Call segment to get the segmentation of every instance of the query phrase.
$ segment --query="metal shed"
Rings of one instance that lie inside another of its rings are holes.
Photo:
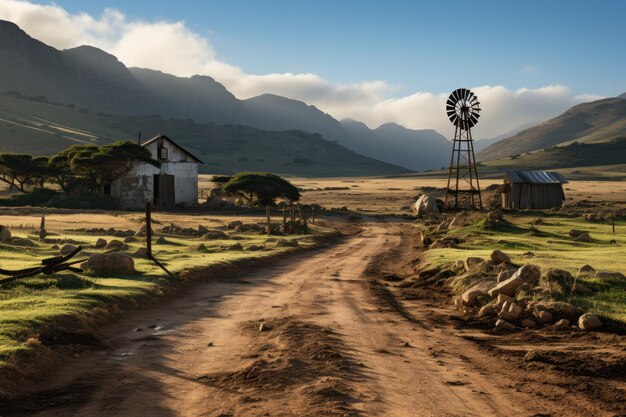
[[[569,182],[557,172],[539,171],[517,171],[507,171],[504,178],[504,190],[502,196],[502,204],[504,208],[521,209],[537,209],[560,208],[565,200],[563,185]]]

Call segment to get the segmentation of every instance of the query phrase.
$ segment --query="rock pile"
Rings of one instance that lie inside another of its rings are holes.
[[[552,326],[555,330],[570,329],[572,323],[578,322],[578,327],[582,330],[590,331],[602,329],[602,323],[599,317],[591,313],[584,314],[576,308],[566,303],[551,301],[533,301],[531,295],[545,291],[539,285],[540,281],[551,283],[569,291],[576,291],[572,275],[567,271],[556,269],[548,270],[543,277],[540,267],[530,264],[518,267],[511,263],[510,256],[499,250],[494,250],[488,262],[478,257],[469,257],[464,261],[457,261],[451,268],[464,274],[454,279],[462,279],[469,286],[454,302],[468,314],[472,314],[491,325],[496,331],[511,330],[518,328],[535,328],[541,326]]]

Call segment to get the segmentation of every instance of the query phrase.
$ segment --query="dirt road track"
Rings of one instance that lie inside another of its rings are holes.
[[[471,343],[456,335],[453,327],[431,322],[427,316],[414,309],[415,320],[408,320],[391,309],[373,293],[366,272],[368,263],[385,250],[400,245],[402,225],[381,223],[364,225],[363,232],[328,250],[311,252],[283,260],[271,267],[249,273],[227,282],[211,282],[199,284],[182,296],[154,308],[129,315],[125,320],[102,330],[112,348],[99,350],[94,349],[72,359],[53,376],[34,387],[32,394],[0,411],[1,416],[297,416],[448,416],[571,415],[577,412],[518,390],[507,378],[506,369],[494,375],[485,364],[492,362],[487,353],[479,353]]]

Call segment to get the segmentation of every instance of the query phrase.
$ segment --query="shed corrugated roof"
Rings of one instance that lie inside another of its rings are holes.
[[[507,171],[506,175],[512,183],[521,183],[544,184],[563,184],[569,182],[557,172],[539,171],[524,171],[516,170],[514,171]]]

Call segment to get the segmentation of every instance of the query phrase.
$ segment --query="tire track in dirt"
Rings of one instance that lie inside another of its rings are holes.
[[[373,294],[368,264],[383,253],[406,244],[399,231],[407,225],[379,223],[363,224],[363,232],[328,250],[314,251],[283,260],[270,267],[249,272],[232,280],[198,284],[186,293],[155,308],[130,314],[125,319],[102,330],[111,349],[86,351],[79,357],[67,357],[67,365],[45,380],[33,385],[30,394],[3,407],[3,416],[238,416],[491,416],[538,413],[546,406],[504,384],[483,368],[476,368],[464,355],[448,353],[471,348],[470,343],[452,334],[453,326],[431,321],[422,313],[410,311],[403,315]]]

